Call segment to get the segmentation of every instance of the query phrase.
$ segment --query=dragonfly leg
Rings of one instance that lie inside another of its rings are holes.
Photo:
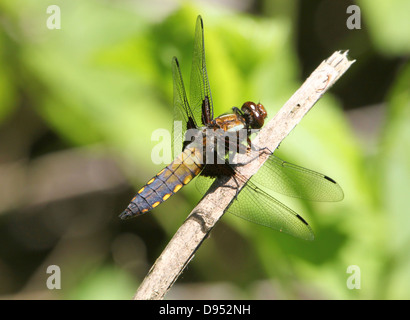
[[[237,199],[240,192],[239,188],[239,184],[237,179],[233,174],[232,178],[233,178],[236,185],[237,186],[226,186],[226,188],[235,189],[236,191],[236,193],[234,199],[237,200],[239,199]]]
[[[236,201],[240,191],[239,189],[239,185],[237,177],[236,178],[235,174],[231,174],[233,175],[230,175],[233,179],[236,185],[237,186],[225,186],[228,188],[235,189],[236,191],[236,193],[234,198]],[[233,166],[227,161],[224,163],[229,167],[232,172],[235,172],[235,170]]]
[[[268,147],[264,147],[259,149],[256,151],[260,151],[262,155],[264,153],[269,155],[269,156],[273,154],[273,150],[272,152]]]
[[[255,156],[244,162],[240,162],[235,164],[236,165],[242,166],[247,164],[253,161],[258,158],[261,154],[268,154],[266,155],[271,156],[273,153],[269,148],[265,147],[263,148],[255,149],[255,151],[259,151],[259,154]],[[250,156],[250,153],[248,153],[248,156]]]

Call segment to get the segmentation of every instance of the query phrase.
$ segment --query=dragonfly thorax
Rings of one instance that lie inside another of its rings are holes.
[[[218,129],[222,129],[223,131],[230,132],[235,132],[240,131],[240,130],[245,128],[246,124],[245,120],[242,116],[235,113],[231,114],[225,114],[220,116],[213,120],[211,127]]]

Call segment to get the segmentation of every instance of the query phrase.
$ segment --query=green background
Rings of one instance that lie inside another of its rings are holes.
[[[317,239],[309,243],[245,221],[227,214],[222,218],[167,296],[171,299],[406,299],[410,296],[410,213],[408,207],[410,172],[410,67],[408,59],[410,49],[410,2],[403,0],[321,1],[239,1],[230,3],[182,1],[2,0],[0,4],[0,299],[129,299],[167,243],[200,198],[193,183],[150,213],[136,219],[121,221],[118,216],[138,189],[164,166],[151,163],[151,150],[158,142],[151,139],[152,133],[158,128],[172,129],[172,88],[171,57],[178,56],[186,84],[189,78],[196,16],[200,13],[204,20],[207,64],[216,116],[248,100],[263,102],[271,118],[313,70],[336,50],[349,49],[349,56],[357,61],[281,144],[277,153],[281,158],[331,176],[342,186],[346,198],[340,203],[314,203],[278,196],[280,200],[301,214],[312,226]],[[48,265],[61,267],[61,290],[49,290],[46,286]],[[347,6],[357,4],[361,10],[361,29],[347,29]],[[57,4],[61,11],[61,29],[47,29],[47,8]],[[349,266],[360,267],[360,289],[348,289]]]

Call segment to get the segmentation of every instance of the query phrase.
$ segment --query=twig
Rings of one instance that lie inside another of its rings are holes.
[[[242,188],[245,183],[231,178],[221,178],[212,186],[210,190],[193,210],[186,220],[181,226],[150,270],[135,295],[133,299],[147,299],[152,300],[163,299],[165,295],[193,257],[196,251],[233,200],[237,192],[234,188],[226,188],[220,186],[233,186]],[[260,148],[267,148],[274,151],[281,142],[300,121],[319,99],[339,78],[350,66],[355,61],[348,61],[347,52],[337,51],[317,68],[274,117],[260,132],[252,142]],[[237,168],[243,176],[249,179],[261,167],[268,156],[262,154],[257,161],[251,161]],[[237,163],[241,163],[240,158]]]

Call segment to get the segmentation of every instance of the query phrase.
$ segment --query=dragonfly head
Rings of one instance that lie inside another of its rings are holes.
[[[249,102],[245,102],[242,106],[241,109],[244,114],[250,128],[255,129],[260,129],[264,124],[264,120],[267,116],[267,113],[263,105],[259,103],[257,105],[253,102],[247,101]]]

